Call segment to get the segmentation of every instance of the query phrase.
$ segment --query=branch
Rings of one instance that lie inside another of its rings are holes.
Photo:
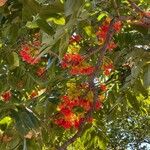
[[[150,19],[150,16],[146,14],[144,10],[143,10],[138,6],[131,0],[127,0],[130,4],[132,7],[133,8],[134,8],[136,12],[140,13],[145,17],[149,19]]]
[[[144,11],[139,7],[131,0],[127,0],[130,4],[132,7],[133,8],[134,8],[136,12],[144,13]]]
[[[97,63],[95,67],[96,68],[92,75],[89,78],[89,84],[91,88],[91,89],[93,92],[94,97],[93,98],[93,103],[91,108],[87,113],[85,116],[85,119],[82,121],[76,134],[65,142],[62,146],[57,149],[58,150],[66,150],[67,147],[71,144],[78,138],[80,137],[83,131],[84,127],[84,126],[86,123],[86,119],[92,115],[95,109],[94,110],[96,102],[98,98],[98,91],[95,86],[94,81],[95,77],[98,75],[101,68],[103,64],[103,59],[105,55],[107,48],[107,47],[111,40],[113,35],[115,32],[115,30],[113,28],[114,22],[115,24],[116,19],[112,19],[111,23],[110,21],[109,29],[107,33],[106,39],[104,43],[103,47],[98,49],[100,52],[100,53]]]

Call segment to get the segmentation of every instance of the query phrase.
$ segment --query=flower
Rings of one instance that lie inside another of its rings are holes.
[[[21,46],[21,49],[19,53],[23,61],[27,62],[28,63],[33,65],[38,63],[40,59],[37,59],[36,56],[39,52],[38,51],[38,50],[28,44],[25,44]]]
[[[55,119],[54,123],[66,129],[68,129],[72,127],[72,125],[71,121],[67,121],[64,119],[61,118],[56,120]]]
[[[38,92],[36,91],[32,91],[30,95],[30,99],[32,99],[36,97],[37,95],[38,97]]]
[[[62,60],[61,65],[63,68],[66,68],[70,66],[76,66],[84,59],[83,56],[82,56],[79,54],[65,54]]]
[[[99,31],[95,34],[97,35],[99,39],[101,39],[105,40],[106,38],[109,27],[109,25],[107,24],[102,25],[100,28],[99,26]]]
[[[105,18],[107,19],[103,22],[102,27],[101,25],[96,33],[97,36],[99,41],[99,43],[98,41],[99,45],[102,45],[106,39],[107,34],[109,29],[110,19],[111,18]],[[114,29],[116,33],[120,32],[121,28],[122,28],[122,24],[121,21],[116,21],[113,26],[113,30]],[[112,41],[107,47],[107,49],[112,50],[118,46]]]
[[[98,98],[100,102],[103,102],[105,98],[105,96],[103,95],[99,95]]]
[[[72,35],[70,39],[69,40],[70,45],[71,44],[75,42],[77,42],[77,43],[81,41],[81,39],[82,39],[80,35]]]
[[[81,74],[88,75],[92,74],[94,72],[95,68],[96,67],[90,66],[88,67],[82,68],[81,70]]]
[[[1,94],[2,97],[5,102],[9,101],[11,99],[12,95],[11,91],[9,90],[10,91],[6,91]]]
[[[102,103],[100,101],[96,101],[95,108],[97,110],[101,109],[102,107]]]
[[[79,118],[79,119],[74,121],[74,126],[77,130],[79,128],[81,124],[84,120],[84,118]]]
[[[109,44],[108,43],[107,49],[111,51],[117,47],[117,43],[116,45],[113,41]]]
[[[120,32],[121,28],[122,28],[122,24],[121,21],[118,21],[114,23],[113,27],[117,33]]]
[[[73,127],[77,129],[80,125],[84,118],[82,117],[85,113],[91,109],[91,105],[92,105],[90,101],[82,98],[80,97],[74,99],[70,99],[70,96],[65,95],[61,97],[62,101],[58,106],[58,109],[59,113],[61,116],[61,118],[55,120],[54,123],[66,129]],[[79,108],[83,108],[83,111],[81,112],[77,110],[79,109],[73,109],[77,107]]]
[[[59,111],[65,116],[71,116],[72,114],[71,109],[70,109],[66,107],[64,108],[63,108]]]
[[[36,71],[37,76],[39,76],[39,77],[43,75],[44,74],[46,70],[45,67],[41,67],[37,69],[39,70]]]
[[[103,66],[104,74],[107,76],[109,76],[113,68],[113,64],[108,64]]]
[[[85,66],[80,67],[76,66],[77,67],[72,67],[70,71],[70,74],[73,75],[89,75],[93,73],[95,69],[95,67],[91,66],[85,67],[87,66],[83,67]]]
[[[100,87],[101,90],[103,91],[107,91],[107,86],[105,84],[101,84]]]

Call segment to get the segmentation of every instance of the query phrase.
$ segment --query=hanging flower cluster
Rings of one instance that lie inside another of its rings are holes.
[[[39,54],[39,49],[41,45],[41,43],[39,39],[39,36],[35,36],[33,42],[24,44],[21,45],[21,49],[19,53],[23,61],[27,62],[27,63],[32,65],[37,64],[40,60],[41,59],[37,59],[37,55]]]
[[[99,40],[99,44],[102,45],[106,39],[107,33],[108,32],[111,19],[109,18],[108,18],[101,24],[103,25],[99,27],[99,29],[96,34]],[[122,25],[121,21],[118,21],[114,23],[113,27],[116,33],[119,33],[122,27]],[[108,45],[107,49],[111,51],[112,50],[117,47],[116,43],[113,42],[115,41],[111,41]]]
[[[81,122],[85,119],[84,116],[84,114],[90,110],[92,106],[92,102],[86,99],[84,99],[80,97],[79,97],[75,99],[70,99],[70,97],[65,95],[65,96],[62,97],[62,100],[59,106],[58,105],[58,109],[60,113],[60,118],[56,119],[55,122],[58,125],[66,129],[68,128],[75,127],[73,128],[77,128],[79,127]],[[95,107],[96,110],[99,110],[102,106],[102,105],[100,101],[97,101]],[[89,121],[88,119],[85,121]],[[91,122],[91,119],[90,120]]]
[[[86,62],[83,56],[79,54],[80,46],[78,45],[79,41],[80,43],[81,37],[80,35],[73,35],[70,39],[70,45],[69,45],[67,53],[65,54],[62,60],[61,65],[63,69],[68,68],[70,69],[70,74],[73,75],[90,75],[95,69],[96,68],[92,66],[87,62]]]
[[[85,93],[88,87],[88,84],[82,83],[79,85],[75,84],[77,83],[69,82],[67,84],[67,91],[66,95],[63,96],[62,95],[60,104],[58,105],[59,117],[54,121],[55,123],[56,124],[66,129],[74,128],[78,129],[82,121],[91,122],[92,122],[93,118],[85,118],[85,114],[93,107],[93,92],[91,91],[87,92],[83,99],[82,95],[85,94]],[[103,107],[101,101],[97,101],[95,105],[95,110],[98,110]]]

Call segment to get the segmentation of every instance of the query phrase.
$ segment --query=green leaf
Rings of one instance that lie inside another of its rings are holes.
[[[32,17],[35,16],[39,13],[41,7],[39,3],[34,0],[19,0],[21,1],[23,5],[22,12],[22,17],[24,21],[30,21],[34,18]]]
[[[65,25],[65,18],[63,17],[58,18],[50,17],[52,18],[48,18],[47,21],[48,22],[52,21],[53,22],[56,24],[61,25]]]
[[[98,21],[101,21],[102,18],[106,16],[108,16],[108,14],[103,12],[103,13],[100,14],[97,18]]]
[[[15,43],[17,39],[18,36],[19,24],[18,24],[14,23],[16,24],[12,24],[9,30],[9,32],[8,36],[10,40],[10,43]]]
[[[16,69],[14,68],[19,67],[19,57],[17,53],[16,52],[12,52],[12,53],[9,54],[11,55],[8,55],[7,59],[10,69],[11,70]]]
[[[72,14],[75,14],[77,12],[84,2],[84,0],[66,0],[65,5],[65,15],[68,16]]]
[[[0,120],[0,125],[5,124],[10,125],[8,124],[12,123],[12,118],[8,116],[4,117],[4,118]]]
[[[27,21],[29,22],[26,23],[26,27],[27,27],[31,29],[39,28],[39,27],[36,22]]]
[[[92,27],[93,26],[86,26],[83,28],[87,35],[93,37],[95,37],[94,31]]]
[[[53,35],[55,33],[53,29],[45,20],[41,19],[37,19],[36,24],[37,22],[37,24],[40,28],[41,29],[45,32],[50,35]]]
[[[148,92],[143,85],[141,80],[139,79],[135,82],[134,87],[135,89],[141,93],[144,97],[148,97]]]
[[[126,95],[127,95],[127,98],[129,102],[135,111],[138,112],[140,111],[140,104],[138,100],[135,95],[134,95],[130,92],[128,91]]]
[[[48,18],[52,17],[56,18],[54,17],[59,16],[57,15],[64,12],[64,8],[62,3],[58,0],[55,0],[54,2],[48,5],[45,5],[41,7],[39,14],[40,17],[44,19],[48,19]]]

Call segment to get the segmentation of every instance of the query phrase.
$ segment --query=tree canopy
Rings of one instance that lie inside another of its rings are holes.
[[[150,4],[149,0],[0,0],[0,101],[0,149],[9,150],[113,150],[138,149],[148,150],[150,143],[150,39]]]

